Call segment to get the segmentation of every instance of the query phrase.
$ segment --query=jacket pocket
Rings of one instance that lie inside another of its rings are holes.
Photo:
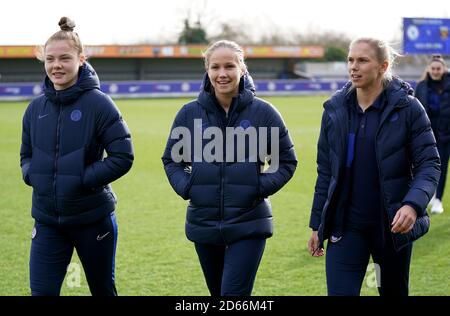
[[[29,185],[33,187],[34,192],[40,195],[51,195],[53,191],[52,187],[53,181],[54,163],[54,159],[49,155],[45,152],[36,147],[33,147],[32,152],[32,156],[30,161],[28,170],[25,171],[24,176],[24,180],[28,181]]]
[[[29,177],[29,171],[31,164],[31,160],[30,158],[30,162],[25,163],[22,167],[22,177],[24,182],[29,186],[31,186],[30,180]]]
[[[220,165],[212,163],[202,162],[197,163],[193,163],[192,166],[191,174],[186,187],[186,195],[188,199],[190,199],[193,204],[198,206],[203,205],[213,205],[218,198],[220,184],[221,182]]]
[[[185,192],[186,197],[189,199],[191,198],[191,192],[192,184],[193,186],[195,180],[195,176],[197,172],[198,168],[195,167],[195,164],[192,164],[188,181],[186,185]]]
[[[257,181],[257,189],[258,197],[261,198],[266,198],[263,195],[261,183],[261,167],[259,163],[257,161],[255,164],[256,169]]]

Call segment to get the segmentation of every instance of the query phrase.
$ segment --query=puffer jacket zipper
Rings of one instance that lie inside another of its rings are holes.
[[[61,125],[62,109],[62,105],[58,99],[57,100],[57,105],[59,109],[56,130],[56,139],[55,150],[54,169],[53,180],[54,196],[55,214],[56,212],[58,224],[60,224],[60,215],[61,215],[58,209],[57,196],[57,188],[56,184],[57,180],[57,172],[58,174],[57,165],[58,164],[60,145],[59,147],[60,139],[60,131]],[[56,92],[56,96],[58,97],[58,92]]]
[[[221,170],[220,175],[221,179],[220,190],[220,225],[219,223],[220,227],[224,218],[224,176],[225,172],[226,156],[226,128],[228,124],[224,127],[222,123],[222,120],[219,116],[219,123],[223,132],[224,137],[223,144],[223,160],[221,163]],[[226,114],[226,118],[228,118],[228,111]]]
[[[217,116],[220,126],[223,132],[224,137],[223,144],[223,161],[221,162],[220,183],[220,208],[219,212],[220,214],[219,229],[221,233],[222,231],[222,225],[224,218],[224,187],[225,183],[224,180],[225,176],[226,156],[226,128],[230,126],[231,119],[234,112],[234,109],[232,113],[228,111],[225,116],[227,120],[227,123],[225,127],[224,126],[222,122],[222,119],[219,114],[219,116]]]

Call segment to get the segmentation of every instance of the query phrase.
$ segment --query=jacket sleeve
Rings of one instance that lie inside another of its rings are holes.
[[[83,176],[83,185],[89,188],[94,188],[106,185],[116,180],[128,172],[132,165],[134,158],[134,152],[130,133],[127,124],[122,118],[120,111],[109,97],[106,97],[105,102],[101,105],[96,117],[97,131],[97,137],[99,141],[105,149],[107,156],[104,160],[94,162],[86,167]]]
[[[22,138],[20,152],[20,163],[22,171],[22,176],[23,180],[26,184],[30,186],[28,171],[29,171],[32,155],[32,149],[30,132],[31,126],[30,119],[31,121],[31,108],[32,104],[30,104],[24,114],[22,122]]]
[[[409,140],[408,153],[411,158],[412,164],[413,181],[408,192],[404,198],[401,204],[410,204],[418,206],[419,210],[418,216],[422,216],[426,214],[426,208],[436,189],[440,175],[440,160],[436,145],[436,141],[432,132],[429,119],[424,109],[416,99],[411,100],[411,116],[409,122]]]
[[[260,196],[265,197],[272,195],[282,188],[292,177],[297,167],[297,159],[293,143],[280,113],[271,105],[269,108],[268,116],[266,119],[266,125],[268,128],[268,145],[269,153],[274,144],[271,144],[271,128],[278,128],[279,133],[278,136],[279,147],[278,166],[273,166],[274,159],[269,160],[269,165],[274,168],[274,172],[264,172],[260,174]]]
[[[171,137],[173,130],[178,127],[187,127],[186,118],[186,111],[183,107],[177,114],[171,128],[169,137],[168,138],[164,153],[163,152],[162,160],[166,175],[168,179],[170,184],[176,193],[184,199],[187,200],[188,198],[188,186],[190,175],[188,169],[189,163],[183,160],[179,162],[175,162],[172,156],[172,147],[180,140]]]
[[[320,225],[322,212],[327,199],[331,176],[331,163],[329,155],[329,145],[327,137],[327,126],[329,118],[327,113],[324,110],[322,117],[321,126],[317,148],[317,176],[313,201],[310,219],[309,227],[313,230],[317,231]]]

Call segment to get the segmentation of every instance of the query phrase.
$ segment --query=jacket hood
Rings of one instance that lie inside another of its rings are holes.
[[[84,62],[84,64],[79,68],[78,79],[76,83],[72,86],[66,89],[62,90],[55,90],[54,86],[48,76],[45,77],[44,84],[44,92],[46,97],[53,102],[57,103],[66,104],[72,103],[82,94],[86,91],[96,89],[100,89],[100,82],[98,77],[94,69],[88,62]]]
[[[252,77],[247,73],[240,78],[239,87],[238,100],[236,110],[239,111],[252,102],[255,95],[256,89]],[[214,102],[215,98],[213,88],[211,82],[207,73],[205,73],[203,79],[200,89],[200,92],[198,98],[198,102],[207,110],[211,111],[215,111],[215,107]]]
[[[390,101],[389,103],[393,105],[392,106],[405,104],[408,100],[408,96],[414,96],[414,91],[409,83],[395,76],[389,83],[385,89]]]
[[[397,77],[393,77],[391,81],[387,85],[384,89],[384,91],[386,94],[388,102],[388,106],[396,106],[405,105],[408,101],[408,96],[414,96],[414,91],[410,84]],[[324,107],[330,106],[335,107],[339,106],[343,104],[347,101],[351,94],[353,90],[351,81],[348,81],[343,88],[339,90],[331,97],[330,102],[325,102]]]

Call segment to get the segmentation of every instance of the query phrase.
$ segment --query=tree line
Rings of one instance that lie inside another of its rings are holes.
[[[346,61],[348,47],[351,40],[347,35],[331,31],[327,31],[311,34],[304,34],[292,32],[290,34],[275,31],[256,40],[247,33],[245,24],[224,22],[220,24],[220,30],[218,34],[214,35],[209,35],[206,28],[199,19],[192,24],[189,19],[185,19],[183,28],[178,37],[177,44],[207,44],[215,41],[219,39],[225,39],[235,41],[244,45],[313,45],[318,45],[324,47],[325,51],[324,57],[320,61]]]

